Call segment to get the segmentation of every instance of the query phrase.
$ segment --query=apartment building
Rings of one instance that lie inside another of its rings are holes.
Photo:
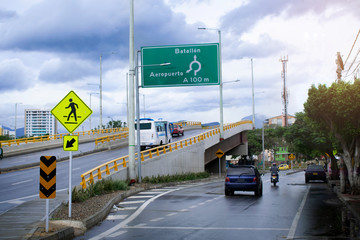
[[[35,136],[52,135],[57,133],[57,122],[55,118],[51,113],[49,110],[29,109],[25,109],[25,121],[24,134],[28,137]]]

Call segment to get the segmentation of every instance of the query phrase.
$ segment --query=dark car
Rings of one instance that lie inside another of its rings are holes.
[[[327,182],[326,172],[323,166],[319,165],[309,165],[305,171],[305,182],[307,183],[311,180],[320,180],[326,182]]]
[[[227,170],[225,182],[225,196],[233,195],[235,191],[253,191],[256,196],[262,196],[263,189],[261,175],[256,167],[251,165],[230,165]]]
[[[172,131],[172,136],[176,135],[179,136],[180,136],[180,133],[183,137],[184,135],[184,130],[181,126],[177,125],[174,125],[173,132]]]

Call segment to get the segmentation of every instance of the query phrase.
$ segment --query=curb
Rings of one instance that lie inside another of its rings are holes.
[[[338,197],[344,204],[357,220],[359,223],[360,221],[360,215],[351,205],[351,204],[347,203],[349,202],[345,200],[344,196],[343,196],[338,188],[338,187],[334,186],[336,187],[332,187],[333,191],[337,194]]]

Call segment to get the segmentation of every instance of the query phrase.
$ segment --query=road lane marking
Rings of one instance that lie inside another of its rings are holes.
[[[110,238],[116,238],[121,235],[127,232],[128,231],[120,231],[116,232],[108,236]]]
[[[16,183],[10,184],[12,185],[16,185],[28,182],[33,181],[32,179],[28,179],[28,180],[21,181]]]
[[[117,207],[117,208],[113,210],[118,211],[124,211],[135,210],[138,208],[136,207],[119,207],[121,208]]]
[[[169,217],[172,216],[176,215],[178,213],[168,213],[170,214],[165,215]]]
[[[119,206],[123,205],[136,204],[143,203],[146,201],[144,200],[140,200],[138,201],[131,201],[121,202],[117,205],[121,205]]]
[[[130,216],[123,221],[113,227],[102,233],[94,237],[89,239],[90,240],[99,240],[104,238],[112,234],[125,226],[132,221],[139,215],[140,215],[149,204],[158,198],[166,194],[179,190],[180,188],[178,189],[172,189],[155,196],[153,198],[149,199],[143,204]]]
[[[147,198],[151,198],[155,195],[142,195],[138,196],[131,196],[126,199],[132,199]]]
[[[299,208],[293,220],[290,230],[286,239],[293,239],[295,234],[298,223],[302,212],[310,189],[308,186],[305,194],[303,198]]]
[[[156,218],[149,221],[153,222],[157,222],[160,221],[164,219],[163,217],[158,217],[160,218]]]
[[[124,219],[129,215],[108,215],[106,219],[107,220],[119,220]]]
[[[239,228],[223,227],[167,227],[147,226],[125,226],[122,228],[133,229],[158,229],[177,230],[229,230],[252,231],[287,231],[290,229],[288,228],[245,228],[237,227]]]

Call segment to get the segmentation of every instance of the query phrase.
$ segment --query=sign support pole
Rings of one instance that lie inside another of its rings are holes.
[[[68,209],[69,214],[69,218],[71,218],[72,206],[72,151],[69,151],[69,191],[68,189],[69,193],[69,211]]]
[[[45,229],[46,227],[46,232],[48,232],[49,228],[49,199],[46,199],[46,225]]]
[[[219,158],[219,177],[221,177],[221,158]]]

